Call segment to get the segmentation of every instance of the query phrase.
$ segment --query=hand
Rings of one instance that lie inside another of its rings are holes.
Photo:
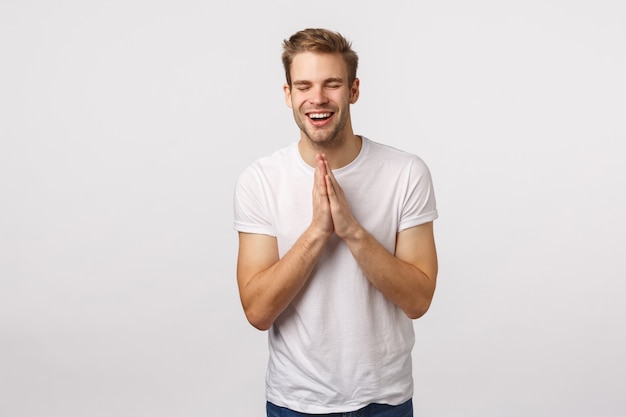
[[[354,217],[350,209],[348,202],[342,189],[333,174],[325,155],[318,155],[325,168],[322,172],[325,172],[324,180],[327,198],[330,205],[330,212],[335,233],[342,239],[348,238],[356,233],[360,230],[360,226]]]
[[[314,175],[313,196],[313,213],[312,226],[318,229],[326,237],[331,235],[334,230],[334,226],[331,212],[331,208],[327,190],[326,179],[329,169],[324,155],[317,154],[316,157],[316,163]]]

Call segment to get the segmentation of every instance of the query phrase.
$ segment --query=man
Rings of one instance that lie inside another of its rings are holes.
[[[266,380],[267,417],[315,415],[359,411],[359,416],[412,416],[413,385],[411,355],[414,339],[412,319],[422,316],[429,308],[435,288],[437,261],[432,222],[438,217],[429,169],[420,158],[353,133],[349,107],[358,100],[360,82],[356,75],[358,59],[349,42],[338,33],[322,29],[305,29],[284,40],[283,61],[287,80],[284,86],[285,100],[300,130],[300,140],[251,164],[239,177],[235,191],[235,227],[239,234],[237,277],[242,305],[247,318],[254,327],[268,332],[270,354]]]

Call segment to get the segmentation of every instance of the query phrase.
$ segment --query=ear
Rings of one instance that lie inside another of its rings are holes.
[[[356,103],[359,97],[360,91],[359,86],[360,88],[360,80],[356,77],[350,89],[350,104],[352,104]]]
[[[286,105],[290,108],[292,108],[291,91],[291,86],[290,88],[289,84],[286,83],[283,85],[283,89],[285,97],[285,101]]]

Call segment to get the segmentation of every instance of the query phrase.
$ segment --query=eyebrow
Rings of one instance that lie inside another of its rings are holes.
[[[343,78],[339,77],[330,77],[332,78],[325,79],[323,83],[325,84],[332,83],[342,83],[344,82]],[[303,80],[297,80],[292,82],[293,85],[298,86],[309,85],[313,83],[311,81]]]

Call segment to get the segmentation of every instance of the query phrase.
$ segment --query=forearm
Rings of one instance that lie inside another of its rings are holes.
[[[388,251],[368,232],[359,227],[351,236],[344,238],[354,257],[367,279],[390,301],[399,307],[409,317],[413,319],[421,317],[429,309],[435,290],[436,276],[430,276],[418,267],[395,256]]]
[[[240,292],[243,308],[248,319],[253,326],[261,330],[269,329],[278,316],[284,311],[307,282],[328,237],[309,227],[300,237],[289,251],[281,258],[267,268],[256,273],[240,286]]]

